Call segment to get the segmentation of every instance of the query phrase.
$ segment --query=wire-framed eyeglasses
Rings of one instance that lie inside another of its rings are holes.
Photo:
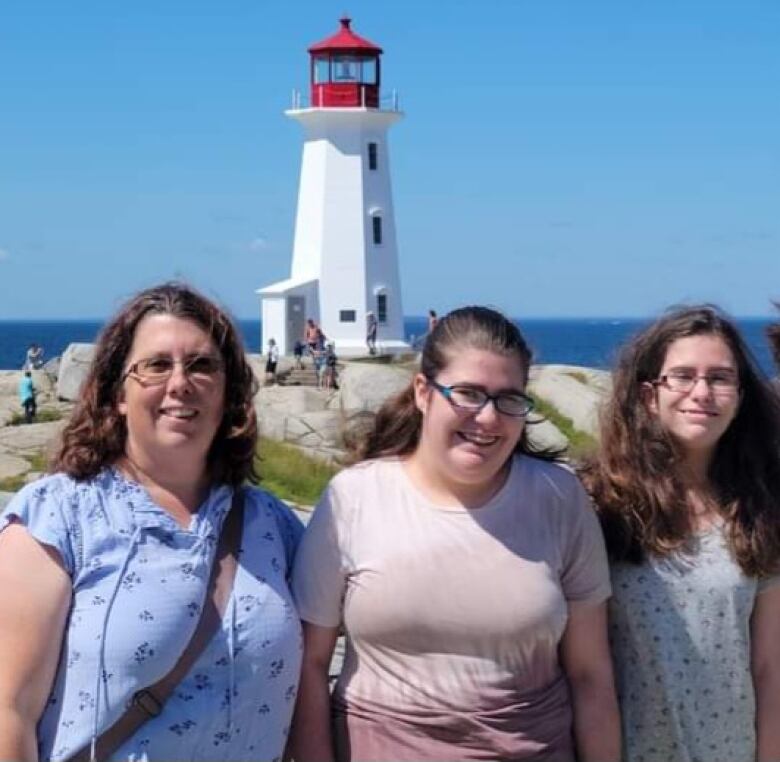
[[[176,366],[181,365],[186,376],[196,383],[207,383],[213,381],[223,369],[222,359],[212,355],[195,355],[179,360],[166,356],[156,356],[139,360],[131,365],[123,375],[123,380],[129,376],[133,376],[146,383],[152,385],[165,383],[172,375]]]
[[[700,380],[704,380],[710,392],[717,396],[733,396],[739,391],[739,378],[733,371],[718,371],[700,375],[691,371],[679,370],[662,375],[656,380],[651,383],[655,386],[663,386],[672,392],[687,393],[691,391]]]
[[[511,417],[524,417],[534,408],[534,400],[526,395],[519,392],[503,392],[496,394],[490,394],[480,387],[459,384],[443,385],[431,379],[427,379],[428,383],[444,396],[453,407],[474,412],[481,411],[491,400],[498,412]]]

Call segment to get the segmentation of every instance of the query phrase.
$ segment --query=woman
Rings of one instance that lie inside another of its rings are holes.
[[[303,620],[305,649],[301,691],[291,745],[296,762],[338,760],[575,760],[606,762],[619,758],[619,728],[606,635],[605,601],[610,591],[602,538],[584,492],[571,473],[534,452],[526,440],[525,421],[533,403],[525,393],[531,354],[517,328],[494,310],[470,306],[445,316],[425,342],[420,371],[405,392],[382,408],[358,457],[362,462],[336,476],[318,506],[302,543],[294,572],[294,590]],[[329,726],[328,665],[342,622],[347,634],[346,660],[333,697],[335,737]]]
[[[587,483],[600,512],[612,564],[611,637],[623,721],[624,759],[630,762],[671,762],[780,759],[780,648],[780,588],[777,577],[780,548],[780,413],[734,325],[711,306],[675,309],[639,335],[623,351],[614,375],[614,390],[603,419],[600,455],[586,472]]]
[[[101,334],[79,403],[65,429],[52,474],[17,493],[0,521],[0,760],[108,760],[272,760],[282,756],[298,680],[301,644],[299,624],[285,581],[301,528],[294,516],[271,495],[240,485],[253,476],[256,423],[252,400],[256,385],[232,323],[218,308],[184,285],[168,284],[137,294],[110,322]],[[216,618],[212,636],[198,649],[190,642],[204,612],[212,608],[206,592],[217,553],[222,569],[223,523],[236,526],[234,545],[243,530],[242,552],[234,580],[216,593],[227,605],[222,619]],[[181,653],[198,655],[163,706],[155,684],[171,673]],[[139,708],[147,721],[112,750],[106,732]]]

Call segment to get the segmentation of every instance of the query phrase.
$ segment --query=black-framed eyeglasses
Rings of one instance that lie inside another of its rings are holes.
[[[221,358],[211,355],[195,355],[179,360],[165,356],[159,356],[141,359],[130,366],[123,375],[123,380],[129,376],[133,376],[149,384],[160,384],[165,382],[171,377],[176,366],[181,365],[186,376],[195,382],[203,383],[212,381],[223,369],[223,364]]]
[[[511,417],[524,417],[534,408],[534,400],[526,395],[519,392],[503,392],[496,394],[490,394],[480,387],[459,384],[447,385],[442,385],[431,379],[427,379],[428,383],[444,396],[453,407],[475,412],[481,411],[491,400],[498,412]]]
[[[735,395],[739,389],[739,380],[737,375],[731,371],[713,372],[702,375],[697,374],[692,371],[680,370],[664,374],[651,383],[655,386],[662,385],[672,392],[689,393],[700,380],[704,380],[711,393],[717,396],[728,396]]]

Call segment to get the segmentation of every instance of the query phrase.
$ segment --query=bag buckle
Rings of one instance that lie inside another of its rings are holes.
[[[150,690],[143,689],[136,692],[132,697],[131,704],[137,707],[146,714],[149,718],[153,718],[159,716],[163,710],[163,706]]]

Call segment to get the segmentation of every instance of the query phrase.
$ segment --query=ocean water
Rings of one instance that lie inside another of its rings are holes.
[[[601,368],[610,368],[619,346],[646,324],[646,320],[609,318],[589,319],[528,319],[520,318],[516,321],[534,351],[535,361],[543,363],[559,363]],[[71,342],[94,342],[103,321],[79,321],[0,321],[0,369],[17,369],[23,364],[27,347],[34,342],[43,346],[46,359],[61,355]],[[738,318],[739,327],[756,358],[767,374],[774,374],[770,353],[764,335],[765,327],[774,321],[767,318]],[[260,320],[238,320],[247,350],[256,353],[260,352],[261,330]],[[406,340],[415,340],[423,336],[427,328],[427,319],[423,317],[406,317],[405,322]]]

